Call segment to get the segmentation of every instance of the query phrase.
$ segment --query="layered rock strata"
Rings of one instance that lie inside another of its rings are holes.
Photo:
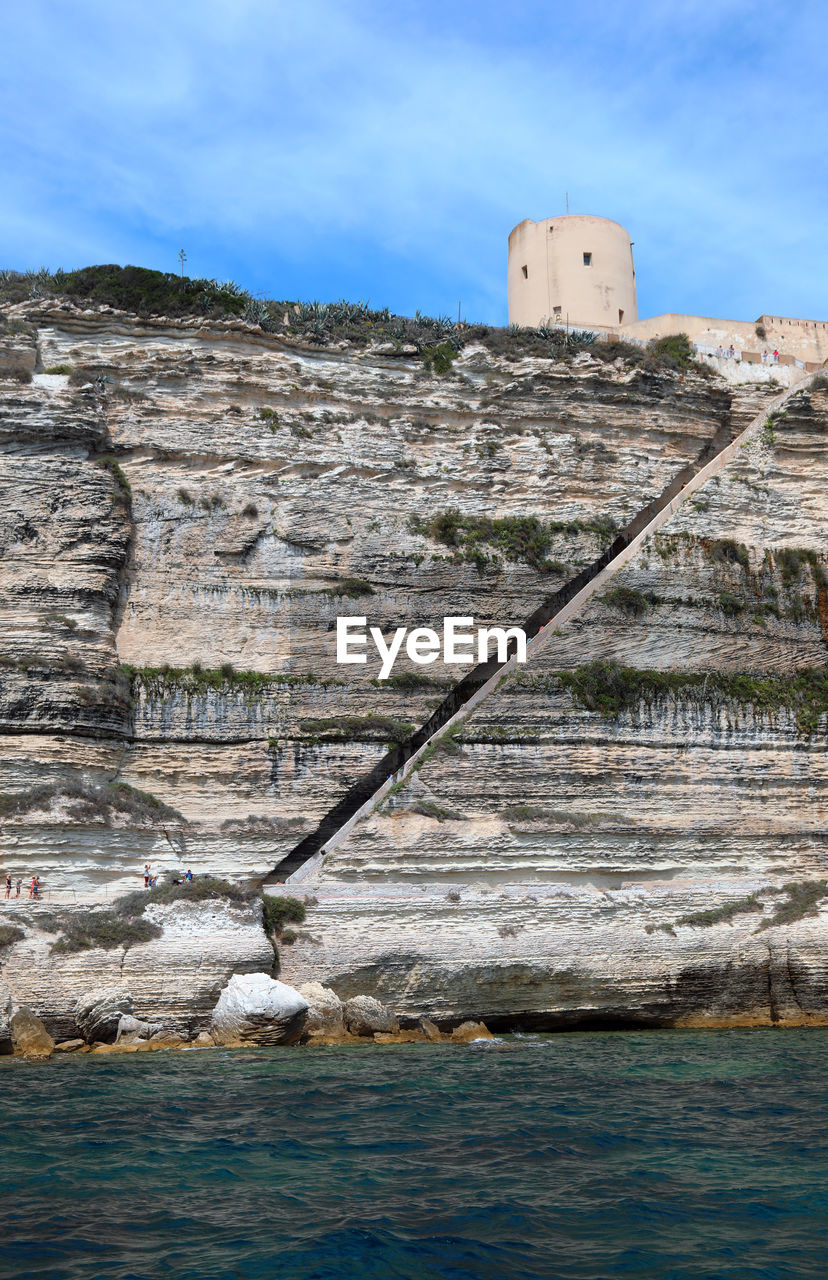
[[[106,310],[32,302],[14,309],[35,369],[34,382],[4,382],[0,421],[0,728],[4,756],[2,862],[16,875],[44,874],[53,903],[100,898],[139,884],[142,865],[261,879],[386,752],[425,720],[464,667],[396,665],[394,681],[377,683],[377,665],[337,667],[332,633],[337,615],[356,614],[383,628],[441,625],[448,614],[513,625],[599,555],[613,535],[707,449],[727,443],[775,391],[767,382],[733,387],[693,372],[658,372],[580,355],[571,361],[507,360],[470,346],[444,379],[426,373],[415,356],[341,347],[307,349],[239,325],[144,320]],[[605,593],[477,711],[384,807],[358,826],[307,887],[318,900],[282,963],[287,982],[322,981],[344,999],[371,991],[403,1017],[566,1025],[599,1021],[820,1020],[823,996],[818,914],[757,930],[793,898],[783,884],[818,879],[824,864],[824,708],[795,678],[825,668],[825,392],[818,387],[683,508]],[[31,931],[4,949],[3,975],[19,1003],[62,1011],[95,984],[157,990],[150,1004],[195,1026],[231,973],[261,971],[269,944],[254,919],[189,921],[186,905],[169,909],[162,938],[118,952],[50,959],[49,935]],[[743,897],[760,905],[704,926],[677,922]],[[656,674],[689,673],[696,683],[658,682]],[[181,976],[160,995],[168,965]],[[612,661],[621,675],[590,669]]]

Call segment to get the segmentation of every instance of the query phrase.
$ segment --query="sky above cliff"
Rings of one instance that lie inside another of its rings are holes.
[[[763,311],[828,319],[828,249],[824,229],[828,190],[822,147],[828,130],[828,19],[823,0],[784,3],[596,0],[587,7],[553,0],[456,0],[451,6],[429,0],[303,0],[302,4],[259,0],[119,0],[29,0],[6,10],[0,139],[5,189],[0,214],[1,265],[65,267],[112,261],[175,270],[178,248],[187,250],[189,274],[228,278],[271,297],[367,300],[400,312],[463,313],[464,318],[506,323],[506,237],[516,222],[565,212],[599,214],[623,223],[635,242],[641,316],[676,311],[752,319]]]

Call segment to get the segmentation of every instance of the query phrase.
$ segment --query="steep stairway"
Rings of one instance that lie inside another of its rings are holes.
[[[579,614],[596,593],[602,590],[619,570],[631,561],[647,537],[657,532],[701,486],[725,469],[744,446],[795,396],[808,388],[820,373],[808,373],[765,405],[760,413],[731,441],[729,423],[725,423],[693,463],[682,468],[656,499],[643,507],[600,557],[540,604],[528,619],[519,624],[527,635],[527,662],[541,651],[555,631]],[[443,734],[459,728],[469,715],[515,670],[514,643],[504,663],[493,659],[474,668],[454,686],[428,719],[409,739],[396,745],[325,814],[315,829],[281,860],[263,882],[263,888],[303,881],[333,851],[360,819],[381,803],[392,787],[407,778],[429,748]]]

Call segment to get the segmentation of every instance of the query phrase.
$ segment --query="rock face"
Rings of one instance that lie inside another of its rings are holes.
[[[50,949],[56,940],[53,913],[46,902],[28,910],[32,926],[25,939],[6,950],[2,976],[15,1002],[33,1008],[56,1037],[76,1036],[75,1007],[79,999],[99,987],[131,992],[139,1017],[192,1035],[207,1028],[217,997],[233,973],[256,972],[273,964],[273,950],[262,929],[260,905],[220,901],[182,902],[147,907],[147,914],[163,931],[159,938],[126,948],[96,949],[61,954],[57,965]],[[114,1037],[118,1030],[114,1014],[109,1033]]]
[[[27,1058],[38,1059],[50,1057],[56,1045],[40,1019],[24,1006],[20,1008],[13,1014],[10,1026],[12,1040],[16,1051]]]
[[[344,1008],[344,1019],[346,1028],[353,1036],[368,1036],[377,1033],[394,1033],[399,1031],[399,1022],[394,1014],[373,997],[361,995],[352,998],[347,1001]]]
[[[120,1017],[117,1026],[116,1043],[135,1042],[142,1040],[150,1040],[163,1033],[161,1024],[146,1021],[135,1017],[130,1014],[125,1014]]]
[[[345,1030],[343,1004],[335,992],[319,983],[314,982],[305,984],[299,988],[299,994],[309,1004],[304,1029],[305,1033],[312,1034],[320,1031],[333,1036],[343,1034]]]
[[[164,321],[34,301],[17,309],[35,336],[24,344],[39,368],[69,364],[77,377],[0,385],[0,717],[6,805],[0,848],[12,873],[45,875],[53,902],[27,906],[27,936],[3,949],[3,981],[56,1032],[73,1034],[72,1007],[85,990],[124,983],[142,1017],[199,1031],[232,973],[268,970],[273,955],[252,910],[158,908],[163,937],[124,949],[52,956],[49,912],[67,891],[93,895],[139,886],[142,864],[238,877],[263,877],[397,741],[426,719],[466,665],[397,663],[394,680],[376,681],[378,663],[335,665],[335,618],[352,613],[381,628],[440,626],[445,615],[472,616],[479,625],[519,623],[600,555],[613,537],[689,463],[732,438],[775,392],[769,384],[743,384],[583,354],[570,361],[516,358],[468,345],[444,379],[427,373],[416,356],[341,346],[315,350],[238,325]],[[828,396],[824,385],[797,396],[756,442],[678,511],[603,593],[503,685],[312,873],[284,892],[314,894],[306,926],[280,956],[285,980],[331,987],[344,1000],[368,992],[406,1017],[507,1026],[810,1024],[828,1019],[825,872],[828,710],[822,691],[828,646],[826,451]]]
[[[121,989],[99,988],[80,996],[74,1008],[74,1019],[78,1030],[85,1041],[90,1044],[96,1042],[111,1043],[118,1037],[120,1024],[125,1015],[131,1016],[133,1011],[133,1001],[130,993]]]
[[[298,1040],[304,1028],[308,1004],[296,990],[261,973],[234,976],[222,992],[213,1012],[210,1032],[216,1044],[225,1045],[245,1042],[263,1045],[292,1044]]]

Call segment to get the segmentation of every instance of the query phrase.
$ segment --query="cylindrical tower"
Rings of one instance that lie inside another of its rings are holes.
[[[508,263],[508,307],[510,323],[534,327],[542,323],[567,325],[571,327],[617,327],[637,320],[636,286],[631,241],[628,233],[619,223],[603,218],[579,215],[568,215],[537,222],[527,219],[516,226],[509,236]]]

